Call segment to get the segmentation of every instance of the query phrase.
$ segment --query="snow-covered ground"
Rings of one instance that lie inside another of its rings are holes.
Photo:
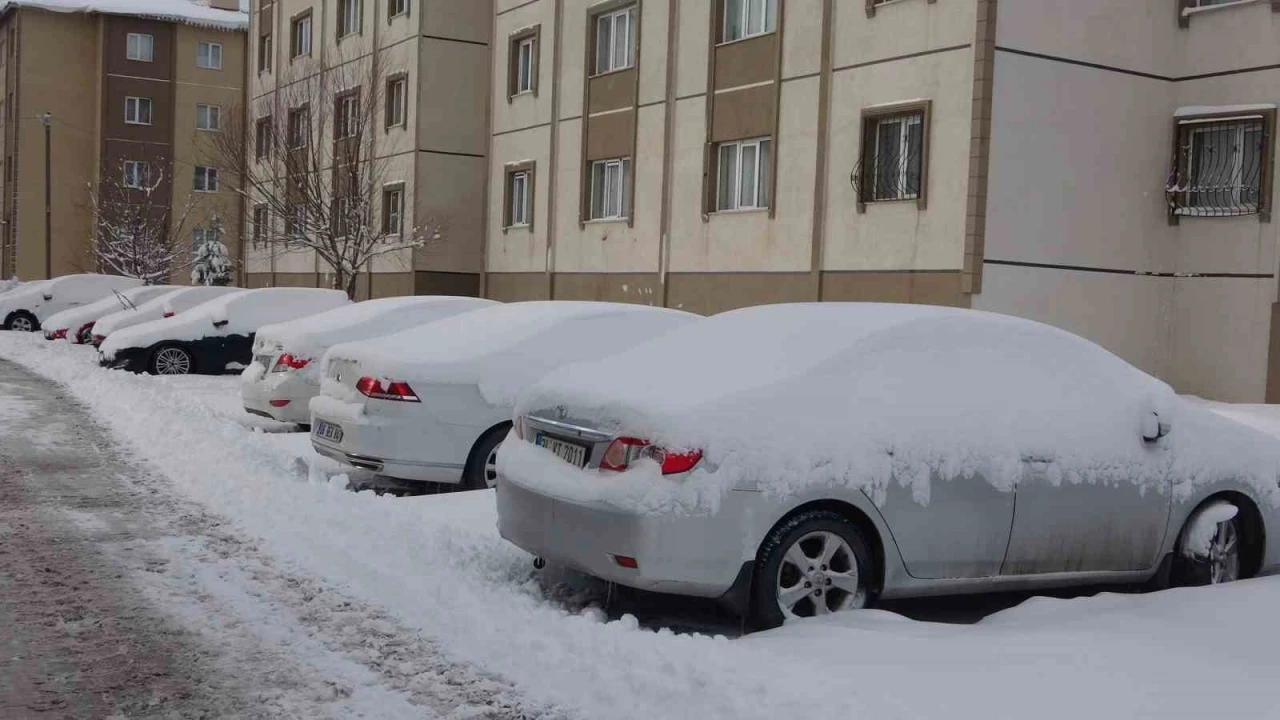
[[[778,630],[738,639],[643,628],[630,616],[608,623],[600,611],[571,609],[548,598],[527,555],[497,537],[491,492],[401,498],[349,492],[337,466],[312,454],[306,435],[280,433],[281,426],[251,419],[239,409],[238,378],[156,378],[99,370],[90,349],[0,332],[0,357],[16,361],[69,388],[126,447],[170,479],[178,490],[229,521],[229,527],[281,565],[386,612],[396,625],[419,633],[407,642],[430,642],[452,660],[494,674],[514,686],[525,707],[554,716],[597,718],[775,718],[806,714],[834,718],[1061,718],[1280,717],[1280,695],[1273,687],[1280,665],[1280,577],[1215,588],[1181,589],[1153,595],[1107,595],[1071,600],[1035,599],[969,626],[920,622],[882,611],[867,611],[792,623]],[[1280,430],[1280,416],[1268,408],[1214,407],[1225,414]]]

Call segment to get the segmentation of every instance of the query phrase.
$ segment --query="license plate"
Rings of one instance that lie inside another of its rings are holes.
[[[564,441],[545,435],[537,435],[536,444],[549,450],[563,460],[578,467],[585,467],[587,450],[584,446]]]
[[[342,427],[338,425],[322,421],[317,421],[313,429],[313,435],[320,439],[329,441],[335,443],[341,443],[343,438],[344,433]]]
[[[265,369],[270,370],[274,359],[274,355],[258,355],[254,357],[254,361],[258,364],[262,365]]]

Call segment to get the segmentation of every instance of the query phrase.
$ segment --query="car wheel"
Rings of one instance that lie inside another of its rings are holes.
[[[178,345],[164,345],[153,351],[148,367],[148,372],[153,375],[182,375],[194,373],[195,369],[194,359],[188,350]]]
[[[1241,578],[1242,557],[1241,559],[1242,539],[1240,528],[1240,515],[1218,523],[1204,555],[1190,553],[1183,550],[1181,541],[1174,561],[1172,581],[1173,586],[1198,586],[1222,584],[1235,581]],[[1184,534],[1191,531],[1198,518],[1199,512],[1188,521]]]
[[[36,318],[26,311],[19,311],[10,316],[6,324],[6,330],[22,332],[35,332],[38,328],[39,324]]]
[[[832,511],[816,510],[799,514],[773,530],[763,544],[757,559],[752,586],[752,624],[761,629],[777,627],[789,618],[817,616],[867,607],[870,603],[873,563],[868,544],[857,527],[845,517]]]
[[[498,447],[506,437],[510,429],[509,423],[489,431],[478,441],[471,454],[464,470],[463,487],[467,490],[481,490],[495,487],[497,482],[497,453]]]

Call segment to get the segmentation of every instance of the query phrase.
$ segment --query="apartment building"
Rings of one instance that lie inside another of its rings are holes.
[[[418,294],[476,295],[480,289],[484,236],[484,195],[487,181],[489,70],[493,9],[490,0],[254,0],[250,33],[253,42],[249,113],[255,133],[248,138],[250,155],[280,178],[279,192],[288,197],[302,192],[286,168],[313,147],[325,158],[309,167],[329,174],[328,162],[350,151],[352,118],[369,114],[372,127],[360,133],[371,148],[360,162],[370,166],[357,192],[368,193],[372,217],[381,220],[389,248],[410,229],[430,225],[435,236],[422,247],[405,247],[377,255],[360,273],[355,293],[360,298]],[[293,211],[264,202],[251,208],[247,217],[246,282],[248,286],[331,286],[334,273],[312,247],[268,240],[289,234]],[[331,191],[349,194],[335,170]],[[272,148],[270,138],[278,133],[285,148]],[[306,213],[300,200],[296,212]]]
[[[485,292],[495,299],[564,298],[643,302],[707,313],[759,303],[802,301],[893,301],[963,306],[1025,316],[1081,333],[1184,392],[1232,401],[1280,400],[1280,333],[1273,333],[1278,233],[1272,223],[1275,103],[1280,95],[1280,3],[1264,0],[1005,0],[497,0],[495,13]]]
[[[77,272],[104,270],[91,253],[95,229],[92,193],[104,198],[104,217],[112,212],[108,205],[143,204],[183,233],[175,248],[218,235],[233,252],[239,247],[240,200],[220,185],[219,168],[209,160],[212,135],[218,132],[228,113],[244,104],[244,37],[248,19],[236,0],[174,1],[162,11],[139,11],[147,6],[115,0],[92,0],[86,3],[10,0],[0,14],[0,157],[4,157],[0,185],[0,277],[42,278]],[[173,280],[184,283],[187,272],[175,269]],[[46,208],[46,179],[50,190]]]

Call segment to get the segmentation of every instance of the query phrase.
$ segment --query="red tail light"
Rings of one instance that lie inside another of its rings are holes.
[[[612,442],[605,452],[600,464],[600,469],[619,472],[627,470],[633,462],[642,457],[646,457],[653,460],[659,464],[664,475],[680,474],[692,470],[701,460],[704,453],[700,450],[692,450],[681,452],[673,452],[642,439],[631,437],[619,437]]]
[[[414,402],[420,402],[419,398],[407,383],[395,381],[390,381],[384,386],[380,380],[368,376],[360,378],[356,385],[357,391],[370,398],[395,401]]]
[[[165,318],[169,318],[174,316],[175,314],[172,310],[164,312],[163,317]]]
[[[92,338],[92,344],[96,347],[100,345],[106,339],[105,336],[95,334]]]
[[[68,329],[64,328],[53,330],[52,339],[65,339],[68,333]]]
[[[304,368],[312,361],[308,358],[297,357],[289,353],[283,353],[277,360],[272,369],[272,372],[284,372],[291,369],[295,370]]]

